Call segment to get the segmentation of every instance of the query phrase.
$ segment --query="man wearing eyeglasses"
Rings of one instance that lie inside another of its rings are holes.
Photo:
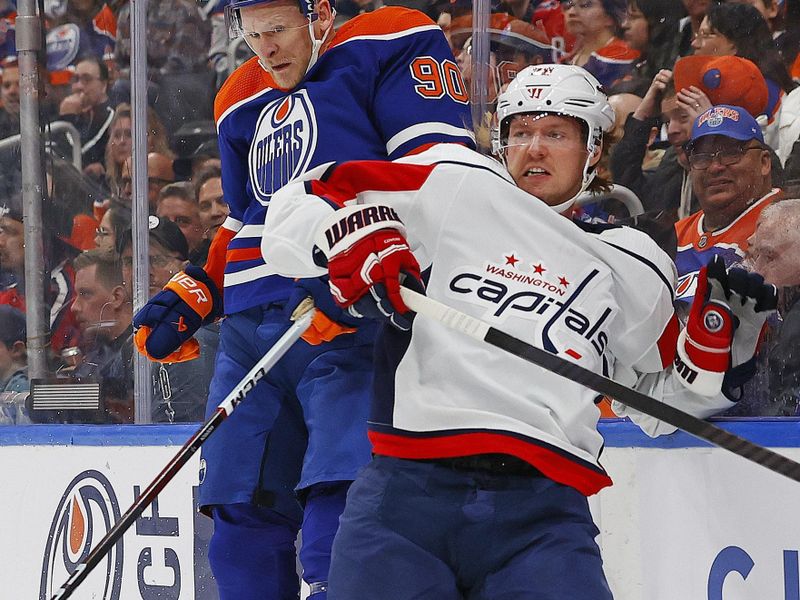
[[[72,93],[62,101],[59,110],[60,116],[75,125],[80,133],[81,149],[84,167],[96,163],[100,164],[104,161],[105,149],[108,139],[108,131],[115,112],[110,106],[107,91],[109,79],[108,67],[103,61],[93,56],[88,56],[78,61],[71,79]]]
[[[701,210],[677,222],[678,251],[676,261],[679,278],[676,298],[688,304],[695,293],[698,273],[716,255],[720,255],[727,266],[742,261],[748,248],[748,239],[753,233],[761,211],[780,195],[780,190],[771,186],[771,163],[769,149],[765,144],[760,127],[752,116],[741,107],[729,105],[716,105],[695,118],[690,140],[685,146],[694,190],[699,202]]]
[[[150,215],[156,213],[159,194],[165,186],[175,181],[175,177],[172,158],[158,152],[150,152],[147,157],[148,189],[147,195]],[[132,175],[131,158],[127,158],[123,163],[121,170],[119,195],[129,205],[132,201]]]

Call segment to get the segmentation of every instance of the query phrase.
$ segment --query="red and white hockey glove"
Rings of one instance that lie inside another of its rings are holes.
[[[675,365],[675,372],[682,383],[690,390],[703,396],[715,396],[724,387],[740,386],[754,373],[753,362],[767,318],[777,305],[777,292],[774,286],[766,284],[760,275],[735,268],[727,270],[721,257],[716,256],[699,272],[697,288],[686,327],[679,335]]]
[[[403,302],[400,293],[400,283],[404,275],[408,276],[407,283],[421,290],[420,267],[405,238],[405,228],[392,207],[380,205],[358,205],[337,210],[322,226],[316,237],[316,245],[325,258],[329,272],[331,292],[337,304],[346,309],[353,316],[387,320],[399,330],[410,330],[413,314]]]

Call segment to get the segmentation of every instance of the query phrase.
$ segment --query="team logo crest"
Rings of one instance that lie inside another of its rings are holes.
[[[73,62],[77,56],[80,48],[80,30],[78,26],[72,23],[68,23],[57,27],[48,32],[46,37],[47,59],[47,66],[50,71],[62,71],[68,68]]]
[[[39,596],[40,600],[47,600],[64,581],[76,571],[91,551],[120,518],[119,504],[111,484],[103,474],[95,470],[88,470],[81,473],[70,482],[62,496],[52,520],[45,548]],[[82,588],[86,596],[103,600],[118,600],[122,581],[123,547],[121,538],[103,560],[87,578]]]
[[[301,90],[287,97],[281,98],[267,105],[262,111],[259,117],[249,155],[249,165],[251,185],[257,199],[263,204],[267,204],[272,194],[289,181],[304,173],[309,167],[317,145],[318,131],[314,109],[305,90]]]

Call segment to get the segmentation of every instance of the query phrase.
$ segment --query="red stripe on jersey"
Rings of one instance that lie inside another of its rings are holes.
[[[659,351],[662,367],[666,368],[673,363],[675,357],[678,337],[680,330],[679,322],[674,312],[658,340],[657,345]]]
[[[513,455],[531,464],[552,480],[574,488],[586,496],[592,495],[613,483],[610,478],[601,467],[592,468],[586,464],[581,464],[577,458],[571,458],[533,443],[500,433],[471,433],[422,438],[369,431],[368,435],[376,454],[411,459],[433,459],[499,453]]]
[[[237,233],[224,227],[220,227],[214,237],[210,246],[207,260],[204,269],[220,291],[224,289],[224,275],[227,256],[227,246]]]
[[[387,35],[403,33],[403,31],[422,26],[436,25],[433,21],[421,12],[398,6],[388,6],[379,11],[364,13],[351,19],[341,26],[332,40],[330,47],[333,47],[355,37],[362,36]]]
[[[258,248],[246,248],[227,250],[226,257],[227,262],[233,262],[249,260],[261,259],[262,257],[261,249],[257,247]]]
[[[323,180],[311,181],[311,193],[324,198],[342,207],[346,201],[354,199],[359,193],[370,191],[391,192],[416,191],[423,185],[436,165],[410,165],[377,161],[354,161],[339,165]]]

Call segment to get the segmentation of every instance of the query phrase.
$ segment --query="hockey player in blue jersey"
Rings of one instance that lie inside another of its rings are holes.
[[[324,598],[331,545],[350,482],[371,456],[365,427],[371,386],[374,325],[346,319],[331,300],[325,282],[312,279],[298,283],[278,275],[260,251],[261,233],[272,194],[291,179],[322,173],[329,162],[352,159],[394,159],[444,141],[473,146],[466,90],[442,31],[420,12],[391,6],[350,20],[334,34],[331,0],[236,0],[225,9],[231,35],[244,37],[257,56],[232,73],[216,97],[215,112],[222,163],[223,191],[232,211],[213,241],[205,268],[188,267],[136,315],[137,346],[155,360],[172,361],[190,357],[196,350],[192,335],[200,325],[225,315],[208,406],[211,411],[288,326],[288,316],[301,298],[319,296],[317,318],[311,331],[292,349],[203,448],[200,505],[214,517],[215,529],[208,553],[223,600],[280,600],[298,597],[294,543],[298,528],[303,527],[300,561],[313,598]]]
[[[315,181],[289,184],[276,194],[266,220],[263,249],[280,273],[306,277],[327,272],[336,303],[362,314],[409,319],[398,282],[426,279],[426,294],[542,348],[704,418],[734,404],[721,394],[716,369],[755,349],[751,339],[768,312],[774,289],[753,276],[729,277],[724,268],[706,277],[708,294],[699,295],[686,328],[680,335],[673,307],[675,266],[649,237],[630,228],[586,225],[566,218],[577,195],[593,184],[605,133],[614,122],[612,110],[596,79],[578,66],[540,65],[523,69],[499,97],[496,147],[507,168],[466,148],[441,146],[385,165],[366,160],[333,166]],[[351,488],[333,550],[329,597],[333,600],[373,599],[390,600],[608,600],[613,596],[606,580],[587,497],[612,484],[600,461],[604,441],[597,430],[596,394],[578,383],[533,366],[423,316],[404,331],[385,325],[377,341],[375,389],[368,430],[375,457]],[[693,381],[687,381],[670,368],[677,348],[696,370]],[[652,433],[665,428],[634,415]],[[701,395],[692,384],[707,383]]]

